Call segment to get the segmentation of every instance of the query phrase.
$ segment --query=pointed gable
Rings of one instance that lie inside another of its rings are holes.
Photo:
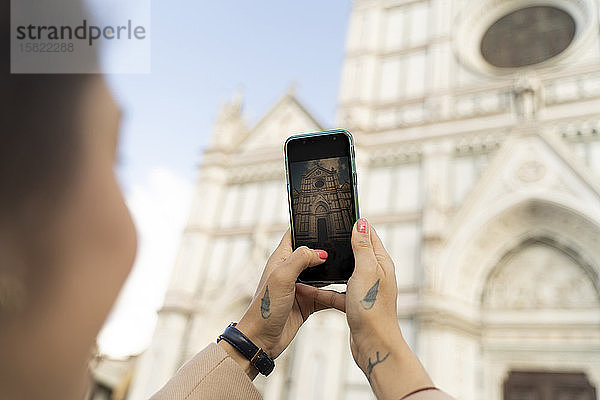
[[[306,176],[308,178],[309,178],[315,175],[321,175],[321,173],[323,173],[327,175],[333,175],[335,172],[324,168],[319,166],[315,166]]]
[[[245,152],[267,148],[281,148],[288,137],[295,134],[302,133],[319,131],[323,130],[321,126],[315,119],[301,104],[296,98],[293,93],[288,93],[267,113],[247,135],[245,139],[241,144],[239,148],[240,152]]]
[[[533,127],[514,134],[504,144],[462,205],[451,226],[449,236],[464,229],[466,224],[476,221],[486,221],[505,209],[526,200],[543,198],[600,219],[600,185],[592,171],[576,157],[564,143],[557,139],[539,132]]]

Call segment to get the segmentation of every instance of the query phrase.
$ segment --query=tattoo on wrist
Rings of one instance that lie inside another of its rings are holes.
[[[383,362],[388,358],[390,354],[389,352],[381,359],[380,360],[379,352],[376,352],[376,358],[375,362],[372,362],[370,356],[368,359],[368,364],[366,368],[366,371],[367,377],[370,383],[372,371],[375,366]]]
[[[376,297],[378,293],[378,288],[380,280],[378,279],[374,285],[370,288],[365,296],[360,302],[361,306],[366,310],[368,310],[372,308],[373,307],[376,300]]]
[[[267,319],[269,318],[271,314],[270,307],[270,302],[268,284],[265,289],[265,292],[261,300],[261,315],[263,319]]]

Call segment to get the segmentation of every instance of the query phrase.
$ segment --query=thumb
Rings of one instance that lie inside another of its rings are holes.
[[[355,271],[353,275],[360,274],[364,272],[369,273],[373,273],[377,267],[377,261],[371,240],[370,227],[366,218],[360,218],[355,224],[352,234],[351,243],[355,259]]]
[[[304,246],[300,246],[292,253],[286,259],[273,273],[278,276],[286,283],[295,283],[299,275],[304,269],[324,263],[328,256],[327,252],[323,250],[314,250]]]

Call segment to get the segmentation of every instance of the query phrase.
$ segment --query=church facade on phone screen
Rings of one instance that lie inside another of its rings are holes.
[[[355,0],[350,18],[341,81],[336,127],[348,128],[355,138],[360,212],[376,227],[395,263],[398,287],[398,320],[407,341],[423,362],[437,385],[462,400],[567,399],[592,400],[600,387],[600,53],[598,0]],[[248,125],[238,96],[223,107],[217,119],[210,148],[202,156],[196,197],[151,345],[138,363],[128,399],[145,399],[168,380],[184,362],[217,337],[230,322],[238,320],[250,302],[265,261],[289,225],[282,146],[288,135],[325,130],[290,91],[257,124]],[[290,347],[276,361],[276,370],[268,377],[254,380],[266,399],[373,399],[367,381],[352,359],[345,316],[330,310],[310,317]],[[345,194],[339,171],[327,166],[309,170],[294,197],[294,206],[303,210],[308,235],[335,235],[337,227],[350,222],[332,212]],[[332,196],[306,203],[317,180],[324,185],[332,184]]]
[[[311,243],[311,248],[321,248],[325,243],[333,247],[335,242],[349,240],[354,222],[351,211],[353,210],[351,179],[347,166],[347,157],[333,158],[292,163],[292,177],[296,171],[300,177],[300,181],[291,183],[291,194],[296,236],[297,241],[303,243]],[[333,167],[328,169],[329,164]]]

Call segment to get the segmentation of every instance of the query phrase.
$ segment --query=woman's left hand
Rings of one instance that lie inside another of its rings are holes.
[[[273,359],[280,355],[290,343],[303,323],[313,312],[330,308],[334,308],[345,311],[345,295],[334,291],[319,289],[312,286],[296,283],[298,276],[304,269],[320,265],[326,261],[327,253],[321,250],[315,250],[302,246],[292,252],[291,236],[289,228],[277,248],[270,257],[264,270],[251,304],[236,327]]]

